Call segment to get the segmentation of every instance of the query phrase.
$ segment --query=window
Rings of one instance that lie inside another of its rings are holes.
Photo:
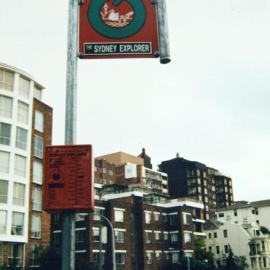
[[[237,209],[234,209],[234,216],[237,216]]]
[[[218,217],[224,217],[224,213],[220,213],[219,212]]]
[[[76,229],[75,232],[75,242],[78,243],[83,243],[85,242],[87,238],[86,237],[86,229],[84,228],[80,229]]]
[[[6,96],[0,95],[0,116],[8,118],[11,118],[12,116],[12,98]]]
[[[21,267],[23,262],[23,244],[15,243],[10,243],[9,246],[8,263],[9,265],[14,266]]]
[[[217,238],[217,232],[214,232],[214,238]]]
[[[226,254],[229,253],[229,246],[228,245],[224,245],[224,250]]]
[[[27,98],[29,98],[30,86],[30,81],[22,77],[20,77],[19,84],[19,94],[24,97]]]
[[[152,241],[152,232],[150,231],[146,231],[146,243],[151,243]]]
[[[188,225],[192,224],[192,218],[191,214],[187,213],[183,213],[183,221],[184,225]]]
[[[28,105],[26,103],[19,101],[18,103],[17,118],[18,122],[25,124],[28,124]]]
[[[171,236],[171,242],[174,243],[172,242],[177,242],[179,239],[179,232],[172,232],[170,236]]]
[[[37,267],[41,264],[40,263],[41,247],[39,245],[35,244],[34,243],[31,247],[30,256],[30,267]]]
[[[159,261],[161,260],[162,252],[163,251],[155,251],[156,260]]]
[[[26,157],[18,155],[15,155],[15,166],[14,171],[15,175],[21,176],[24,177],[26,176]]]
[[[25,200],[25,185],[23,184],[18,183],[14,183],[13,188],[13,204],[15,205],[24,206]]]
[[[146,252],[146,263],[148,264],[152,264],[153,259],[152,256],[152,252]]]
[[[40,188],[34,187],[32,191],[32,210],[39,211],[43,210],[42,209],[42,190]]]
[[[227,238],[228,236],[227,230],[223,230],[223,234],[224,238]]]
[[[177,214],[172,214],[168,216],[169,220],[169,223],[172,227],[174,225],[178,225],[178,214],[176,213]]]
[[[263,257],[263,267],[266,268],[267,266],[267,264],[266,257]]]
[[[101,265],[103,265],[105,260],[105,251],[102,250],[100,254],[100,251],[93,251],[94,263],[95,264],[99,264],[99,261]]]
[[[162,232],[158,231],[153,232],[155,233],[155,240],[160,240],[161,238],[161,233]]]
[[[9,160],[10,154],[8,152],[0,151],[0,172],[7,173],[9,172]]]
[[[119,230],[115,229],[115,242],[118,243],[124,243],[125,241],[125,231]]]
[[[170,255],[168,251],[164,251],[165,259],[166,261],[170,260]]]
[[[216,253],[219,254],[220,254],[220,247],[218,246],[216,246]]]
[[[37,215],[33,215],[32,217],[31,232],[31,238],[35,238],[40,239],[41,237],[41,217]]]
[[[10,91],[13,91],[14,75],[14,73],[4,70],[0,70],[0,88]]]
[[[191,244],[192,242],[192,234],[188,232],[185,232],[184,235],[184,243],[187,244]]]
[[[146,224],[150,224],[151,222],[151,212],[145,211],[145,222]]]
[[[34,161],[33,164],[33,181],[34,183],[42,185],[43,179],[43,166],[42,162],[38,161]]]
[[[24,128],[17,127],[16,140],[16,147],[21,149],[26,150],[27,148],[27,130],[23,129]]]
[[[2,180],[0,180],[0,203],[7,203],[8,195],[8,181]]]
[[[178,263],[179,261],[179,253],[178,252],[174,252],[171,254],[172,262],[173,263]]]
[[[38,99],[39,100],[43,99],[42,98],[42,89],[41,89],[36,86],[34,86],[34,97]]]
[[[12,215],[12,223],[11,234],[14,235],[23,235],[24,225],[24,214],[22,213],[17,212],[13,212]]]
[[[168,222],[168,215],[165,213],[161,214],[163,215],[163,222],[166,223]]]
[[[6,232],[7,215],[7,211],[1,210],[0,211],[0,234],[5,234]]]
[[[100,208],[96,207],[94,210],[93,219],[97,221],[101,220],[101,215],[105,214],[104,213],[105,208],[104,210],[104,208]]]
[[[35,135],[34,138],[34,156],[35,156],[42,159],[43,157],[43,138],[39,136]]]
[[[0,144],[6,145],[10,145],[11,131],[11,125],[4,123],[0,122]]]
[[[208,238],[211,239],[211,235],[212,237],[211,233],[208,233]]]
[[[159,221],[160,219],[160,213],[158,212],[154,212],[154,221]]]
[[[124,211],[122,210],[116,210],[115,208],[114,212],[115,222],[124,222]]]
[[[164,231],[163,233],[164,235],[164,240],[168,240],[169,239],[168,234],[169,233]]]
[[[40,132],[44,132],[44,116],[43,112],[39,111],[35,111],[35,130],[39,131]]]
[[[116,258],[116,264],[125,264],[125,262],[126,254],[121,252],[117,252],[117,250],[115,254]]]
[[[99,228],[95,227],[92,228],[93,232],[93,241],[95,242],[99,242],[100,240],[100,232]]]

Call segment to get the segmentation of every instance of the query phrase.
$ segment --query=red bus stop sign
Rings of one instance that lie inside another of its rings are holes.
[[[157,12],[157,8],[155,1],[149,0],[84,0],[80,8],[79,44],[80,58],[111,58],[156,57],[159,50],[158,37]]]
[[[43,200],[43,209],[48,212],[59,211],[93,211],[94,207],[93,193],[92,160],[92,145],[65,145],[63,146],[46,146],[45,153],[45,178]]]

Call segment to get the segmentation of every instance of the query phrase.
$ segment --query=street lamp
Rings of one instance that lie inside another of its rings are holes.
[[[95,213],[96,214],[100,216],[109,226],[111,233],[111,244],[110,248],[111,252],[111,259],[110,257],[111,267],[108,269],[112,270],[116,270],[116,266],[115,249],[115,238],[114,229],[112,224],[110,220],[106,217],[104,215]],[[100,251],[99,260],[99,270],[101,270],[101,260],[100,255],[101,257],[101,253]],[[99,230],[100,237],[99,242],[100,240],[100,248],[102,244],[101,235],[101,225],[100,227],[100,232]]]

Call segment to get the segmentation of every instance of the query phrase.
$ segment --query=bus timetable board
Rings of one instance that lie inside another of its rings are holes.
[[[45,162],[44,167],[45,177],[43,199],[43,209],[48,212],[65,211],[93,211],[94,209],[93,190],[92,163],[92,145],[64,145],[62,146],[46,146],[45,153]]]

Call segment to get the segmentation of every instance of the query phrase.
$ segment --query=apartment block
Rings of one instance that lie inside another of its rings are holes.
[[[95,189],[96,199],[99,195],[100,190],[103,185],[114,184],[127,187],[131,190],[143,190],[160,194],[168,195],[168,179],[166,173],[160,172],[151,168],[149,158],[148,156],[148,160],[144,154],[144,158],[138,157],[122,152],[119,152],[101,156],[100,156],[95,159]],[[148,167],[144,166],[144,161],[147,160],[147,166]]]
[[[160,171],[166,173],[168,176],[168,193],[172,198],[183,197],[189,197],[203,202],[204,206],[204,216],[206,220],[210,219],[215,217],[215,209],[233,204],[233,195],[232,182],[231,178],[223,175],[217,170],[199,162],[187,160],[177,155],[176,158],[162,162],[159,166]]]
[[[140,191],[129,191],[117,190],[117,184],[112,193],[111,185],[104,190],[101,198],[96,201],[95,212],[89,215],[85,214],[77,214],[76,231],[76,260],[87,259],[97,269],[109,269],[110,265],[111,245],[111,233],[108,226],[108,223],[104,221],[104,217],[108,219],[112,224],[114,230],[115,250],[117,269],[129,270],[160,269],[170,263],[176,263],[179,261],[180,251],[183,250],[188,256],[192,256],[194,251],[194,239],[197,237],[205,237],[203,230],[204,219],[202,214],[203,204],[190,199],[177,199],[171,200],[163,195],[152,194]],[[61,238],[61,221],[56,216],[52,220],[52,243],[60,248]]]
[[[229,221],[232,223],[243,225],[247,224],[256,223],[261,226],[266,227],[270,232],[270,218],[269,220],[270,212],[270,200],[261,200],[259,201],[251,201],[253,202],[241,201],[235,202],[233,205],[218,209],[217,208],[216,215],[216,219],[221,222],[226,223],[224,222]]]
[[[257,223],[248,223],[242,224],[232,223],[228,221],[224,223],[216,221],[207,221],[205,228],[205,232],[207,236],[206,241],[206,249],[212,252],[216,261],[217,265],[221,264],[224,257],[228,255],[231,249],[236,256],[245,258],[249,270],[263,270],[270,269],[270,236],[267,232],[266,234]]]
[[[36,251],[38,246],[44,245],[48,245],[50,241],[50,219],[49,215],[42,211],[42,195],[43,165],[43,150],[45,144],[51,144],[52,122],[52,109],[41,101],[44,87],[37,82],[28,74],[14,67],[9,66],[5,64],[0,64],[0,265],[29,266],[36,267]]]

